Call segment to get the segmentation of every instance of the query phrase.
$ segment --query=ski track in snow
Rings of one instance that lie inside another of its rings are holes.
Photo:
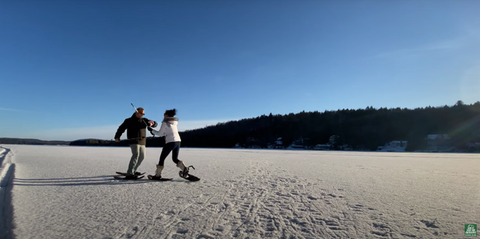
[[[189,182],[178,177],[178,171],[169,157],[166,161],[165,176],[175,178],[170,182],[158,182],[145,179],[134,181],[115,180],[111,176],[116,171],[120,171],[128,165],[129,148],[50,147],[5,145],[17,154],[13,160],[17,164],[12,188],[15,226],[14,233],[19,238],[101,238],[105,239],[144,238],[427,238],[449,238],[463,236],[463,223],[479,223],[478,182],[480,177],[471,170],[462,170],[463,166],[479,166],[478,155],[389,154],[349,152],[290,151],[274,150],[181,149],[181,158],[198,169],[191,173],[201,178],[200,182]],[[161,149],[147,148],[147,157],[140,168],[152,174]],[[469,186],[457,188],[463,180],[476,183]],[[412,158],[424,162],[414,165]],[[463,157],[459,162],[451,161],[456,157]],[[475,192],[470,194],[465,191],[476,188]]]
[[[12,237],[12,212],[13,208],[11,204],[11,187],[12,189],[11,180],[15,166],[11,161],[13,154],[10,149],[0,146],[0,238],[8,239]]]

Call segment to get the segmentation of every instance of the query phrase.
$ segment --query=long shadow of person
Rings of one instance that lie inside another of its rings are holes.
[[[103,175],[99,176],[81,177],[57,178],[13,178],[13,186],[82,186],[89,185],[87,186],[98,185],[115,185],[134,184],[138,184],[147,183],[148,181],[147,179],[143,180],[121,180],[113,178],[112,175]]]

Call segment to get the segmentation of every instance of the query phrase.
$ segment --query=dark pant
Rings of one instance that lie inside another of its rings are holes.
[[[171,142],[165,144],[162,150],[162,152],[160,156],[160,160],[158,165],[163,166],[164,166],[164,162],[169,153],[173,151],[172,155],[172,159],[175,164],[178,164],[179,160],[178,158],[180,147],[180,143],[182,142]]]

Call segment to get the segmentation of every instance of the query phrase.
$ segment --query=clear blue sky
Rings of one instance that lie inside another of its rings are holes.
[[[227,121],[254,117],[269,113],[278,114],[372,107],[403,108],[452,105],[461,100],[468,105],[480,100],[480,1],[472,0],[448,1],[437,0],[425,1],[335,1],[266,1],[193,0],[189,1],[101,1],[93,0],[71,1],[18,1],[2,0],[0,4],[0,137],[11,137],[68,140],[83,138],[112,139],[117,128],[133,111],[130,103],[144,107],[148,118],[161,122],[165,109],[177,108],[181,131]]]

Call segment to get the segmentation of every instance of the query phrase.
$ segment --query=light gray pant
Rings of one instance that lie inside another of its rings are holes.
[[[131,145],[130,145],[132,153],[132,155],[127,172],[129,174],[134,174],[137,170],[137,169],[141,164],[145,157],[146,150],[146,146],[145,145],[133,144]]]

